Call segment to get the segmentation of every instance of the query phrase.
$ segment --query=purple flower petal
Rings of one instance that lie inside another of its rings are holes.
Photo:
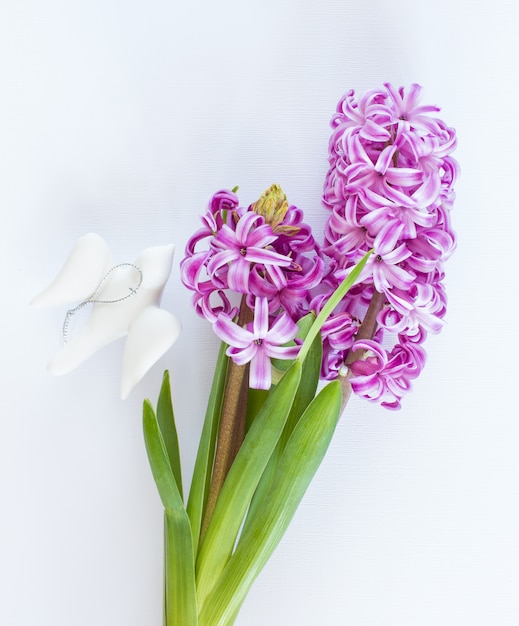
[[[249,288],[250,263],[242,257],[240,257],[233,261],[229,266],[227,274],[227,279],[229,288],[238,293],[243,294],[249,294]]]
[[[213,245],[218,248],[225,250],[229,249],[238,249],[241,247],[235,231],[226,224],[223,224],[213,241]]]
[[[220,314],[213,327],[214,331],[221,340],[233,347],[243,349],[247,347],[252,343],[254,338],[251,332],[239,326],[235,323],[225,314]]]
[[[227,264],[235,260],[240,258],[240,254],[238,250],[234,249],[227,249],[217,253],[211,258],[207,265],[207,270],[209,275],[213,275],[218,269]]]
[[[277,237],[272,231],[271,227],[267,224],[263,224],[248,234],[246,241],[247,247],[262,248],[267,246],[276,241]]]
[[[239,349],[233,346],[229,347],[225,353],[238,365],[244,365],[250,362],[255,358],[259,351],[259,348],[257,344],[253,342],[248,345],[242,349]]]
[[[262,220],[261,216],[253,212],[246,212],[239,220],[236,226],[236,240],[241,244],[246,245],[248,235],[251,229],[256,222]]]
[[[283,267],[287,267],[292,264],[292,260],[285,256],[274,251],[257,248],[248,248],[244,256],[247,261],[257,263],[277,265]]]
[[[382,174],[386,174],[397,148],[397,145],[389,145],[381,152],[378,158],[374,168],[377,173]]]
[[[281,345],[295,338],[297,334],[298,330],[297,324],[286,314],[283,314],[277,317],[273,325],[266,335],[269,343]]]
[[[421,184],[423,179],[423,173],[419,170],[408,168],[389,168],[386,173],[386,179],[389,184],[405,187],[412,187]]]
[[[267,335],[269,327],[269,319],[268,300],[264,297],[256,298],[254,310],[253,332],[255,340],[264,339]]]
[[[249,383],[251,388],[258,389],[269,389],[271,385],[271,367],[270,358],[259,348],[250,364]]]

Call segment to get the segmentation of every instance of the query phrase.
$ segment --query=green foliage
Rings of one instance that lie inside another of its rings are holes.
[[[242,534],[234,552],[202,607],[199,618],[200,626],[232,624],[239,609],[250,587],[280,541],[323,458],[333,435],[340,413],[342,394],[340,383],[334,381],[326,386],[310,404],[293,431],[277,465],[270,489],[252,522]]]
[[[212,588],[231,555],[239,530],[252,497],[264,470],[280,437],[287,419],[301,376],[301,365],[295,362],[278,385],[272,389],[249,430],[230,470],[222,489],[204,541],[200,549],[197,562],[197,591],[200,607]]]
[[[202,522],[205,510],[211,477],[211,473],[213,465],[216,441],[225,386],[227,368],[229,359],[225,354],[227,346],[222,342],[219,352],[216,365],[202,432],[197,455],[187,507],[192,529],[194,554],[197,555]]]
[[[180,495],[183,499],[181,464],[179,451],[178,438],[174,416],[172,402],[170,385],[169,372],[164,372],[163,381],[160,392],[157,405],[157,420],[163,439],[172,471],[174,475]]]
[[[150,465],[165,512],[165,626],[229,626],[233,624],[250,587],[280,541],[327,450],[339,417],[342,401],[341,384],[336,381],[328,384],[316,395],[322,355],[320,332],[323,323],[358,277],[368,258],[369,252],[342,283],[317,317],[310,313],[299,322],[299,337],[304,340],[298,358],[292,362],[275,362],[277,373],[276,382],[269,391],[250,392],[246,435],[226,478],[202,544],[200,536],[211,479],[228,367],[225,343],[220,348],[186,508],[183,503],[180,455],[171,396],[168,372],[164,376],[156,412],[149,401],[145,401],[143,413],[144,435]]]
[[[146,449],[152,472],[165,512],[165,626],[196,626],[198,622],[193,545],[189,520],[168,455],[167,447],[164,441],[155,412],[150,402],[145,400],[143,410],[143,426]]]
[[[248,527],[258,511],[263,505],[263,501],[275,477],[276,468],[286,443],[304,411],[313,399],[318,385],[322,354],[322,345],[319,335],[314,340],[307,357],[302,366],[301,380],[298,388],[286,423],[282,434],[261,478],[248,511],[244,526],[244,530]],[[305,337],[315,318],[314,314],[308,314],[301,322],[301,339]]]

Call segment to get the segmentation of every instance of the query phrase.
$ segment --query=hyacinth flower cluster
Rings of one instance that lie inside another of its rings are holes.
[[[323,251],[329,258],[327,281],[333,290],[368,250],[374,250],[357,284],[322,328],[324,353],[322,375],[329,380],[347,372],[353,391],[366,399],[379,402],[389,408],[398,408],[402,397],[423,368],[425,361],[424,341],[428,333],[437,333],[442,328],[446,307],[443,264],[454,250],[455,240],[449,215],[454,199],[453,187],[458,171],[458,165],[451,155],[456,145],[455,131],[434,115],[439,107],[420,105],[421,87],[415,84],[406,89],[385,84],[385,88],[370,90],[357,100],[353,91],[348,92],[339,102],[331,123],[333,130],[329,144],[329,168],[324,186],[323,203],[331,211],[326,225]],[[318,310],[327,297],[325,293],[314,300],[313,306]]]
[[[209,321],[222,342],[216,361],[189,491],[185,498],[180,451],[168,371],[164,376],[156,405],[145,399],[143,407],[143,428],[147,454],[164,511],[164,567],[162,612],[164,626],[232,626],[252,585],[281,540],[324,457],[351,392],[395,410],[425,364],[424,342],[428,334],[440,332],[446,311],[443,265],[456,246],[449,218],[459,166],[451,156],[456,144],[455,132],[435,116],[439,108],[420,105],[421,89],[418,85],[397,89],[389,84],[370,91],[357,100],[352,90],[341,99],[331,122],[333,130],[329,145],[329,168],[324,185],[323,202],[328,211],[322,244],[317,243],[299,208],[290,204],[279,186],[274,184],[250,205],[241,206],[235,190],[218,191],[211,199],[199,230],[189,239],[181,266],[181,280],[192,292],[196,312]],[[164,329],[176,337],[179,323],[155,307],[161,339],[151,350],[155,354],[164,340]],[[67,315],[88,303],[103,304],[93,297],[116,267],[103,269],[96,291]],[[148,250],[167,250],[159,274],[169,275],[172,245]],[[89,250],[106,264],[106,247],[95,240]],[[148,346],[132,355],[149,361]],[[157,306],[164,283],[153,297]]]
[[[420,86],[397,89],[388,84],[356,99],[353,90],[342,98],[332,119],[333,130],[329,145],[329,170],[325,178],[323,201],[328,211],[322,245],[317,243],[299,208],[290,205],[279,186],[273,185],[249,206],[241,206],[235,191],[218,191],[211,199],[199,230],[189,239],[181,266],[181,281],[192,291],[195,310],[210,322],[222,345],[217,358],[188,499],[184,506],[178,445],[168,377],[164,379],[156,410],[145,401],[143,419],[148,456],[165,510],[165,556],[164,623],[168,626],[232,626],[253,582],[280,541],[321,462],[351,392],[395,410],[425,364],[425,336],[441,330],[446,310],[443,264],[456,247],[449,217],[458,167],[451,155],[456,143],[455,132],[436,117],[437,107],[420,105]],[[328,381],[319,388],[319,377]]]
[[[241,207],[235,191],[221,190],[213,196],[202,219],[203,227],[192,236],[186,247],[186,255],[181,264],[181,274],[184,285],[194,292],[193,301],[196,311],[212,323],[215,332],[222,341],[229,344],[228,354],[237,365],[250,363],[249,386],[258,389],[269,389],[272,381],[271,359],[295,359],[300,348],[294,340],[298,332],[297,321],[310,310],[311,290],[321,282],[324,271],[324,262],[309,226],[303,222],[302,210],[289,204],[279,185],[272,185],[257,201],[246,207]]]
[[[323,246],[317,244],[299,208],[289,205],[281,189],[275,184],[247,208],[240,207],[236,193],[223,190],[214,195],[202,220],[204,226],[189,240],[182,266],[182,281],[193,292],[196,311],[211,322],[217,335],[230,346],[227,353],[237,365],[250,363],[250,387],[268,389],[271,384],[271,358],[294,359],[299,347],[294,341],[297,333],[296,322],[310,310],[318,315],[342,281],[369,251],[373,251],[359,279],[322,326],[323,356],[321,377],[326,380],[345,378],[355,394],[393,409],[400,408],[400,401],[424,367],[426,356],[423,344],[428,334],[440,332],[446,311],[443,264],[455,249],[455,237],[449,221],[458,166],[451,154],[456,145],[455,131],[434,115],[440,108],[420,104],[421,86],[413,84],[407,90],[387,84],[381,89],[368,90],[358,101],[351,90],[339,102],[331,123],[333,129],[329,144],[329,169],[324,183],[323,204],[329,210]],[[230,294],[242,295],[240,306]]]

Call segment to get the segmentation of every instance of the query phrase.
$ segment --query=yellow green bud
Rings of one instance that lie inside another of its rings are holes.
[[[280,224],[284,219],[288,210],[289,206],[286,196],[280,186],[276,184],[272,184],[267,190],[263,192],[259,198],[252,206],[252,210],[265,218],[265,222],[270,225],[273,231],[277,233],[283,232],[287,235],[292,235],[298,232],[300,228],[286,225],[284,226]]]

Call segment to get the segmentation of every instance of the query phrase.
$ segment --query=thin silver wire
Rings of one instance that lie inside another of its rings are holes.
[[[85,300],[72,309],[68,310],[66,313],[62,331],[64,344],[68,343],[68,330],[71,317],[85,306],[89,304],[113,304],[124,301],[136,294],[142,283],[143,277],[142,270],[136,265],[129,263],[121,263],[111,268],[101,280],[92,294]],[[129,293],[119,298],[110,300],[105,300],[95,299],[96,294],[97,295],[108,278],[112,273],[122,267],[131,267],[138,271],[139,277],[138,283],[136,287],[129,287]]]

